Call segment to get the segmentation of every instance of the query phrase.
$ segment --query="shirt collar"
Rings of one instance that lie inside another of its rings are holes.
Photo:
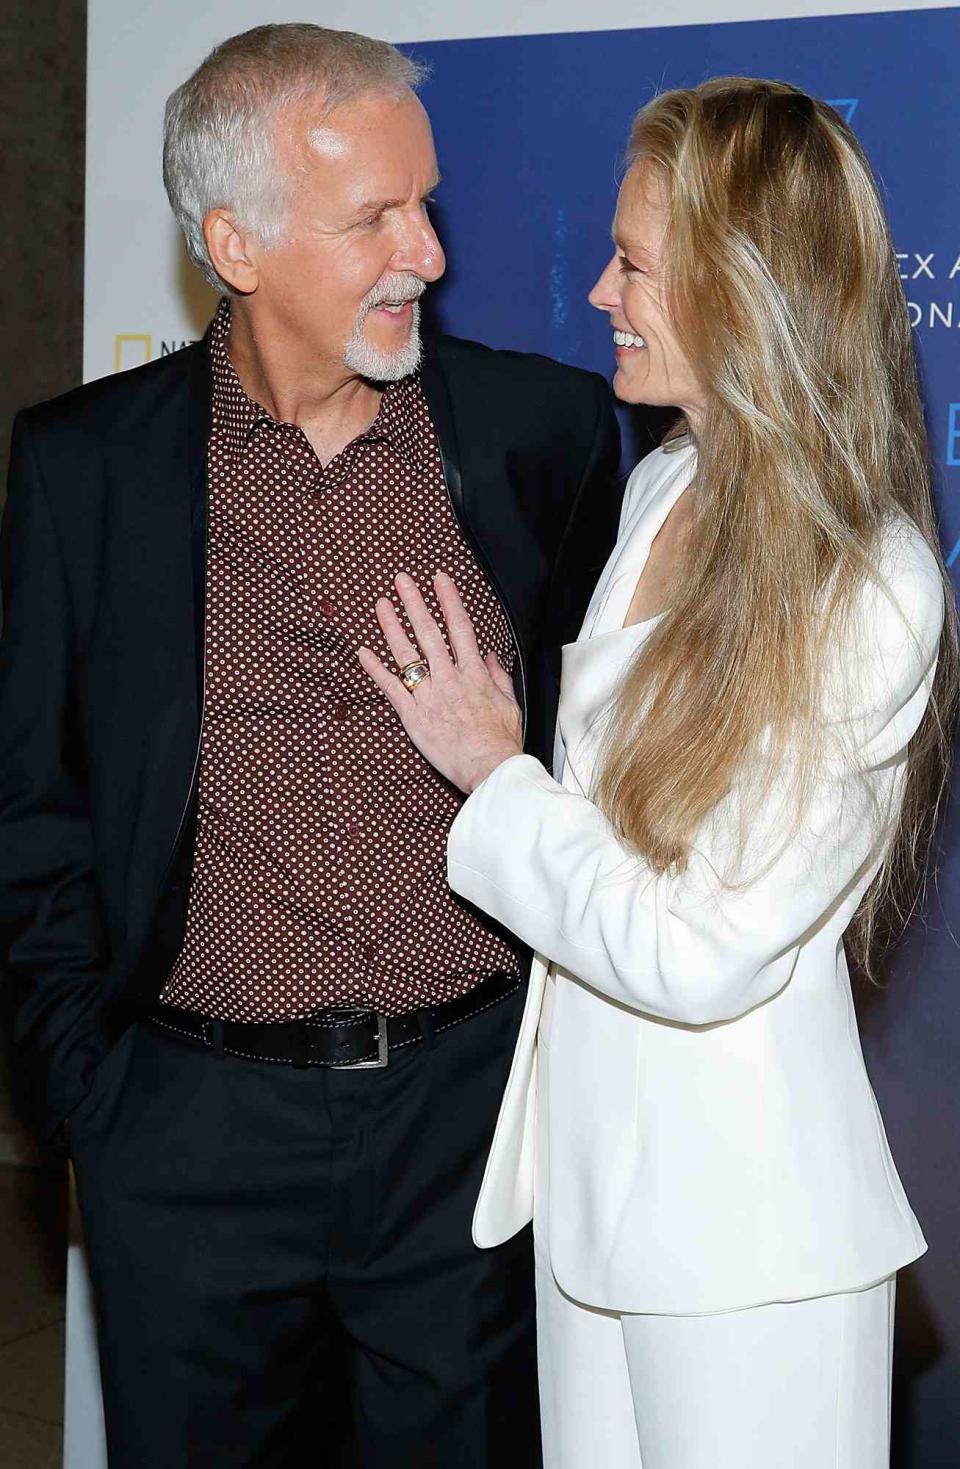
[[[229,298],[223,298],[211,323],[211,356],[213,415],[214,431],[221,437],[224,447],[231,458],[237,457],[246,445],[257,424],[264,419],[271,420],[271,416],[265,408],[250,397],[243,388],[229,355],[227,347],[231,315]]]
[[[243,450],[258,424],[264,421],[277,422],[269,412],[246,393],[230,359],[227,345],[231,319],[230,300],[224,297],[211,323],[211,355],[214,427],[230,457],[237,457]],[[353,442],[385,442],[412,467],[425,470],[429,467],[433,438],[429,412],[418,373],[385,385],[376,418]]]
[[[418,375],[412,375],[395,382],[388,383],[383,390],[379,411],[373,423],[358,437],[358,441],[379,441],[388,443],[397,455],[415,468],[426,468],[432,439],[428,409]]]

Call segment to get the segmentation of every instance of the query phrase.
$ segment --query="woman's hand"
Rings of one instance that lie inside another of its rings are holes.
[[[400,669],[423,659],[430,671],[412,693],[367,647],[357,651],[361,665],[397,712],[408,735],[427,760],[461,791],[469,794],[503,761],[522,752],[522,723],[511,680],[492,652],[484,659],[480,657],[473,626],[451,578],[439,572],[433,581],[454,655],[452,659],[439,628],[411,577],[402,572],[394,582],[420,648],[408,641],[391,601],[381,597],[375,610],[391,654]]]

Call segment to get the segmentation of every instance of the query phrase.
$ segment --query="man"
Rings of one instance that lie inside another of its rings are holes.
[[[74,1163],[98,1308],[108,1442],[112,1466],[317,1465],[338,1460],[339,1384],[346,1383],[359,1463],[380,1466],[475,1466],[539,1460],[529,1238],[483,1253],[470,1242],[470,1220],[518,1025],[525,960],[508,937],[451,895],[445,879],[445,836],[461,799],[418,755],[356,659],[361,644],[385,654],[374,605],[404,569],[430,596],[434,571],[452,573],[483,643],[515,677],[532,749],[544,750],[556,699],[556,649],[575,629],[615,530],[618,439],[604,382],[550,362],[438,337],[420,355],[419,298],[445,267],[427,207],[439,175],[414,64],[384,43],[306,25],[263,26],[221,45],[167,104],[164,178],[191,255],[224,299],[201,345],[26,412],[17,424],[4,535],[5,628],[0,665],[0,903],[15,1031],[46,1133],[65,1130]]]

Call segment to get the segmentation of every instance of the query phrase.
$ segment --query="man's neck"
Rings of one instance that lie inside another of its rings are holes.
[[[304,360],[297,347],[273,332],[254,328],[248,312],[234,303],[227,342],[228,354],[245,393],[279,421],[296,424],[303,431],[322,464],[327,464],[374,421],[379,410],[382,392],[341,364],[328,367]]]

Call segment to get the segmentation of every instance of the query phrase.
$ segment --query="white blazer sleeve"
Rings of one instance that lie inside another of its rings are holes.
[[[824,707],[846,754],[822,765],[799,826],[789,837],[789,771],[750,827],[734,886],[729,883],[734,817],[727,797],[698,835],[685,872],[659,874],[625,847],[595,804],[557,784],[536,759],[522,754],[502,763],[465,802],[452,827],[447,848],[451,888],[513,931],[524,942],[598,991],[621,1003],[667,1020],[696,1025],[733,1019],[776,994],[789,981],[799,946],[852,893],[879,859],[900,790],[903,757],[929,699],[943,615],[942,588],[937,565],[918,535],[903,534],[884,580],[889,592],[869,585],[825,689]]]

